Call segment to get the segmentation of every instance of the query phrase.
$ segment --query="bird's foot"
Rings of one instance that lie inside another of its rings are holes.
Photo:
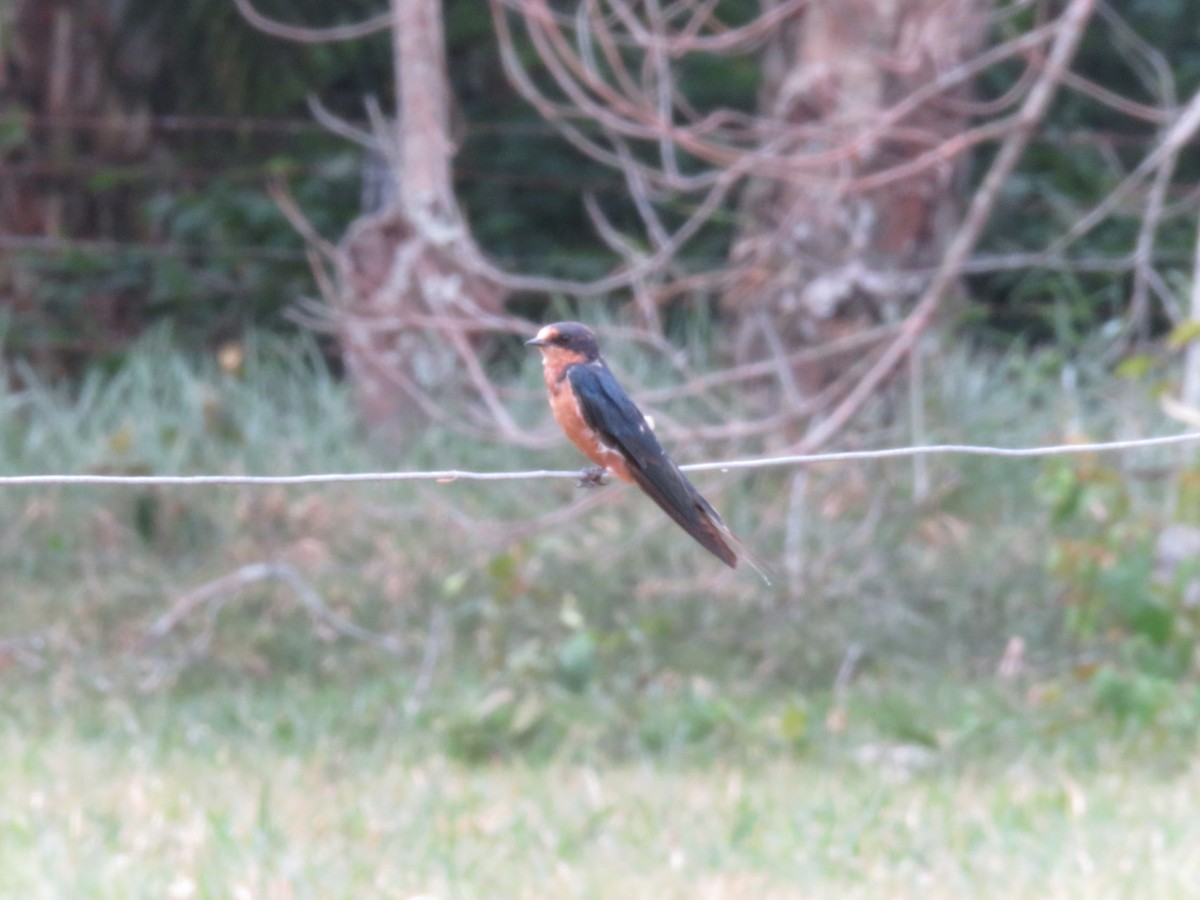
[[[593,466],[583,470],[577,486],[580,488],[594,488],[602,486],[606,484],[608,479],[608,469],[601,466]]]

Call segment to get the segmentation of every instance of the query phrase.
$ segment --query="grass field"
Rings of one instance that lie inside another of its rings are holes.
[[[836,736],[822,723],[811,741],[788,752],[751,733],[734,746],[611,756],[581,747],[575,755],[533,763],[519,755],[474,765],[452,760],[436,749],[437,715],[410,722],[399,712],[403,686],[374,683],[357,692],[297,685],[244,686],[165,697],[59,697],[47,686],[22,688],[5,696],[0,750],[0,893],[25,897],[855,897],[1188,897],[1200,878],[1199,767],[1178,735],[1123,735],[1075,717],[1072,724],[962,688],[933,690],[946,705],[924,715],[939,736],[933,745],[899,741],[873,727],[882,699],[848,696],[848,729]]]
[[[929,491],[915,495],[911,462],[706,476],[702,487],[781,577],[772,590],[706,559],[633,492],[617,488],[581,495],[568,483],[401,485],[300,489],[13,489],[0,492],[0,892],[2,897],[906,897],[1191,896],[1200,880],[1197,764],[1196,611],[1151,577],[1152,542],[1176,484],[1185,509],[1191,476],[1176,454],[1049,463],[957,458],[928,462]],[[248,347],[246,367],[230,373],[152,340],[121,367],[66,392],[29,383],[0,399],[0,462],[5,472],[305,472],[437,467],[520,469],[578,465],[569,448],[522,451],[426,432],[398,451],[359,433],[345,388],[294,347]],[[982,362],[946,352],[926,388],[927,440],[1028,445],[1066,438],[1165,433],[1172,428],[1138,386],[1097,375],[1065,395],[1040,357]],[[854,444],[900,445],[914,438],[889,406],[847,439]],[[537,428],[547,415],[532,367],[504,394],[519,419]],[[664,384],[669,376],[630,358],[636,384]]]

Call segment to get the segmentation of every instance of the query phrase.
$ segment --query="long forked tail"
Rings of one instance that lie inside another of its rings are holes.
[[[736,568],[740,559],[744,559],[759,575],[768,587],[772,584],[766,568],[732,533],[715,510],[671,460],[667,459],[670,471],[656,471],[652,475],[639,467],[631,467],[631,473],[639,487],[684,530],[706,549],[731,568]]]

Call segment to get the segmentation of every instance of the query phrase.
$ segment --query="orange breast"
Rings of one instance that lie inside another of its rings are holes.
[[[566,435],[576,447],[595,464],[607,468],[626,483],[634,481],[622,456],[617,450],[605,445],[594,431],[587,425],[568,381],[565,377],[561,378],[548,366],[545,373],[551,408],[555,418]]]

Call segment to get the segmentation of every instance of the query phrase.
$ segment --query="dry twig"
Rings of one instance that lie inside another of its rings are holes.
[[[138,647],[142,649],[165,638],[185,620],[201,609],[208,608],[212,618],[233,595],[258,582],[274,580],[282,582],[289,587],[294,597],[314,619],[341,636],[371,644],[390,653],[399,653],[399,641],[393,636],[380,634],[361,627],[330,609],[312,586],[308,584],[293,566],[277,562],[261,562],[244,565],[233,572],[192,589],[178,598],[174,604],[143,632]]]

